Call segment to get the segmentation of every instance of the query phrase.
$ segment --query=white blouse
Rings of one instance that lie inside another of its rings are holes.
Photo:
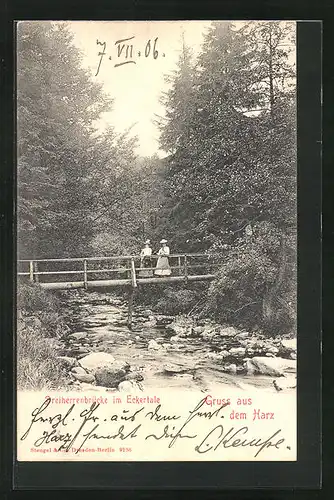
[[[158,255],[168,255],[170,254],[170,250],[168,246],[163,246],[165,247],[160,248],[158,252]]]
[[[150,247],[146,247],[141,250],[141,254],[139,255],[144,256],[151,256],[152,254],[152,249]]]

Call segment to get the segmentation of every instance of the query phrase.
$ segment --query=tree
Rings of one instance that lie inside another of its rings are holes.
[[[89,180],[94,174],[95,147],[94,130],[94,123],[104,111],[110,110],[112,100],[103,93],[101,86],[91,79],[89,73],[81,67],[81,55],[72,42],[72,35],[64,23],[38,22],[21,22],[18,27],[18,47],[17,72],[18,98],[17,102],[18,122],[18,192],[19,252],[21,257],[50,257],[70,255],[78,255],[86,249],[92,236],[92,232],[90,202],[94,195]]]

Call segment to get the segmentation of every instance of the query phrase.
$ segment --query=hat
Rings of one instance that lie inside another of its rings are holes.
[[[161,244],[166,243],[167,243],[167,240],[166,239],[162,239],[160,242]]]
[[[149,239],[148,238],[145,242],[145,244],[150,244],[151,243]]]

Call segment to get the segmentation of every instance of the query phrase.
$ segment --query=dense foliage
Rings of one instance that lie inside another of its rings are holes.
[[[160,121],[162,146],[169,153],[166,174],[166,197],[169,203],[169,227],[173,228],[172,238],[174,246],[187,250],[205,250],[220,254],[220,268],[217,279],[210,288],[206,310],[221,318],[251,327],[259,325],[270,330],[291,328],[295,318],[293,292],[295,288],[296,164],[294,69],[289,60],[289,48],[294,31],[288,23],[263,22],[246,24],[242,29],[236,29],[232,23],[214,23],[206,36],[202,52],[196,61],[190,60],[189,51],[185,46],[170,90],[164,97],[167,109],[166,119]]]

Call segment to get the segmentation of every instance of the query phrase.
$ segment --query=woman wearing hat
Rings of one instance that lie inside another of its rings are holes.
[[[151,268],[152,266],[152,259],[151,261],[152,250],[150,246],[150,239],[146,240],[140,254],[141,260],[140,267],[144,269],[147,268]],[[144,277],[149,277],[153,276],[153,271],[149,270],[142,270],[139,272],[139,276]]]
[[[168,255],[170,254],[170,250],[168,246],[167,245],[167,240],[163,239],[160,241],[161,247],[158,252],[158,258],[155,273],[156,276],[168,276],[171,274],[171,270],[169,264]]]

